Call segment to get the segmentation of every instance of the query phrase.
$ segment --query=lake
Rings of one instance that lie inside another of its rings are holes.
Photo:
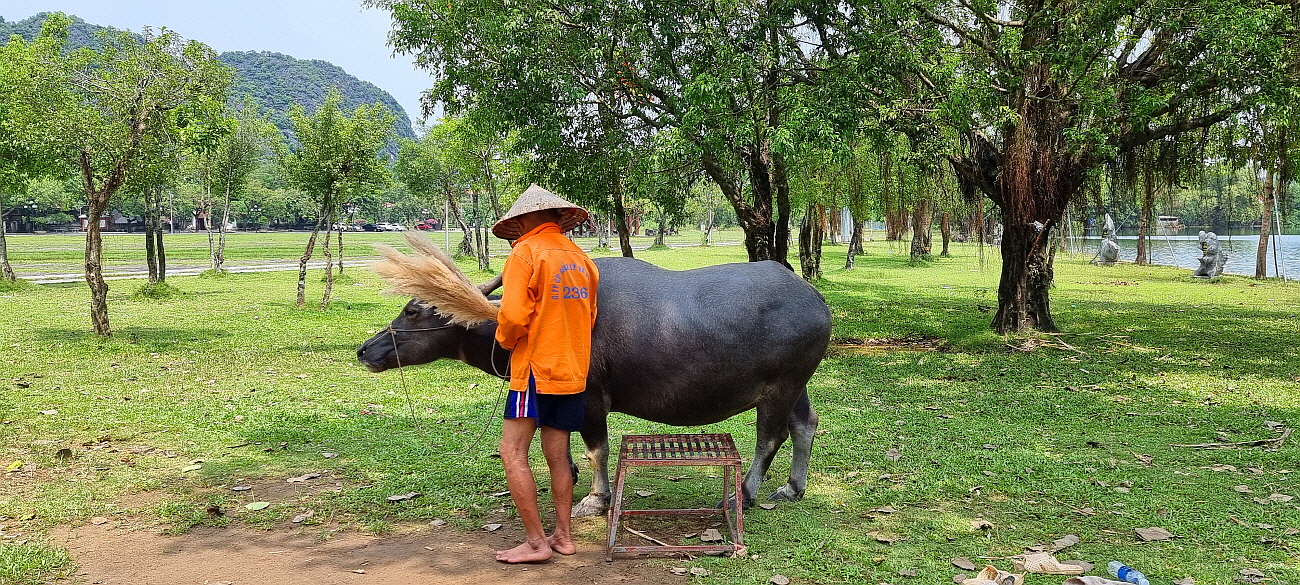
[[[1190,271],[1198,267],[1201,254],[1199,241],[1196,235],[1180,235],[1176,236],[1154,236],[1148,240],[1148,251],[1153,264],[1176,266]],[[1219,242],[1227,257],[1224,273],[1249,276],[1254,276],[1258,235],[1237,235],[1233,236],[1220,236]],[[1283,268],[1288,280],[1300,280],[1300,235],[1283,235],[1278,238],[1269,238],[1280,247],[1278,259]],[[1133,262],[1136,256],[1136,236],[1121,235],[1116,237],[1120,247],[1120,261]],[[1095,254],[1100,246],[1100,238],[1096,237],[1075,238],[1074,250],[1086,254]],[[1273,260],[1273,251],[1270,246],[1269,255],[1268,277],[1276,276]]]

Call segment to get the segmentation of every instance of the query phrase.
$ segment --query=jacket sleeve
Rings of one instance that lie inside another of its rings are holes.
[[[500,309],[498,313],[498,324],[496,339],[504,349],[513,350],[528,333],[528,325],[536,308],[537,300],[532,281],[534,277],[533,268],[528,261],[515,255],[510,255],[503,269],[503,289]]]

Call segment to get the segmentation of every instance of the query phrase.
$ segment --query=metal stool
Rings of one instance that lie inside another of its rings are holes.
[[[607,516],[608,534],[606,561],[612,561],[614,553],[671,552],[704,553],[713,552],[735,552],[743,549],[743,505],[741,475],[741,459],[730,434],[712,434],[625,435],[621,444],[611,505]],[[622,517],[636,515],[693,515],[718,514],[718,509],[689,509],[623,510],[623,495],[627,474],[630,468],[640,466],[723,466],[723,496],[725,504],[722,510],[731,538],[731,544],[664,546],[617,546],[618,527]]]

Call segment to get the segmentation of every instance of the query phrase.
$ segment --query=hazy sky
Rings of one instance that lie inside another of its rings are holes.
[[[414,121],[420,116],[419,93],[433,84],[430,75],[412,66],[410,56],[393,57],[385,42],[392,23],[386,11],[361,8],[360,0],[0,0],[0,15],[7,21],[21,20],[40,12],[59,11],[78,16],[90,23],[138,31],[144,26],[167,27],[184,37],[205,43],[217,51],[251,50],[280,52],[300,59],[320,59],[334,63],[358,78],[373,83],[392,94]]]

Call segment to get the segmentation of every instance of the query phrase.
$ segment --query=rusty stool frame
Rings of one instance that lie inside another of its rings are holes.
[[[741,476],[741,459],[730,434],[683,434],[625,435],[621,444],[611,505],[607,514],[608,535],[606,561],[612,561],[614,553],[677,552],[693,553],[732,552],[743,550],[743,502]],[[626,478],[630,468],[643,466],[719,466],[723,468],[724,504],[722,510],[731,538],[731,544],[701,545],[618,546],[617,541],[619,524],[624,516],[643,515],[693,515],[718,514],[716,508],[684,509],[627,510],[623,508],[623,497]]]

